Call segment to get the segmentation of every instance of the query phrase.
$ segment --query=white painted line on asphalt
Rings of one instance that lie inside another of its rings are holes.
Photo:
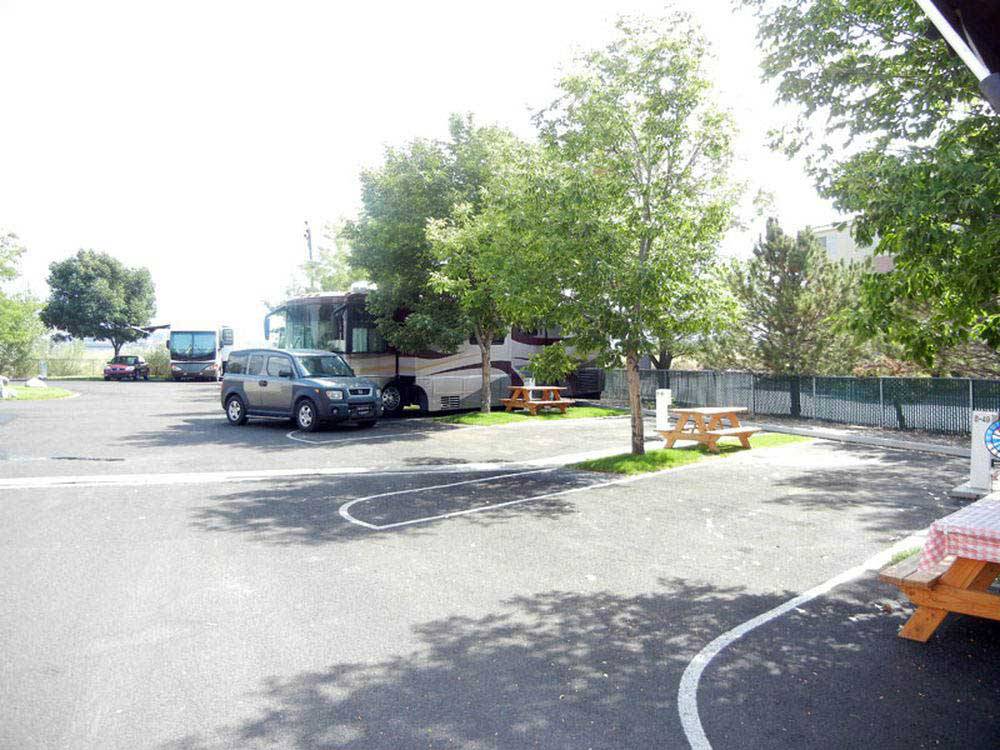
[[[406,494],[413,494],[422,492],[472,484],[483,483],[500,479],[554,471],[553,467],[492,476],[413,489],[407,489],[380,493],[355,499],[342,504],[337,511],[348,522],[374,530],[381,530],[408,523],[383,525],[382,526],[370,524],[354,517],[347,511],[355,504],[375,499]],[[494,505],[489,507],[499,507]]]
[[[347,502],[339,508],[340,515],[348,521],[375,531],[382,531],[400,527],[430,522],[460,516],[483,512],[538,500],[617,485],[625,484],[706,466],[714,465],[715,461],[699,461],[678,467],[652,472],[622,477],[604,482],[547,493],[489,505],[382,525],[370,524],[354,517],[346,511],[352,506],[361,502],[391,495],[401,495],[463,484],[480,483],[499,480],[519,475],[510,473],[434,487],[420,488],[413,490],[402,490],[359,498]],[[748,453],[735,455],[731,460],[735,461]]]
[[[697,703],[698,686],[703,673],[712,660],[730,645],[755,629],[829,592],[837,587],[855,580],[869,572],[884,567],[896,553],[922,544],[928,531],[924,530],[898,542],[891,547],[874,555],[862,563],[751,619],[725,632],[706,645],[690,662],[682,675],[678,690],[678,709],[684,733],[693,750],[712,750],[700,719]]]

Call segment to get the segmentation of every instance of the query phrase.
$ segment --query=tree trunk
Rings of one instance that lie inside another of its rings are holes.
[[[641,402],[640,379],[638,364],[639,357],[637,352],[626,352],[626,369],[629,407],[631,415],[631,454],[640,455],[644,454],[644,427]]]
[[[482,385],[481,412],[487,414],[491,412],[492,391],[491,388],[491,352],[492,334],[488,335],[477,332],[477,339],[481,354],[482,376]]]
[[[110,344],[111,342],[114,350],[114,357],[116,358],[119,356],[120,350],[123,345],[123,342],[120,342],[114,339],[110,339]]]
[[[652,357],[653,363],[656,369],[665,370],[669,370],[672,365],[673,355],[671,351],[665,349],[661,349],[657,357]]]

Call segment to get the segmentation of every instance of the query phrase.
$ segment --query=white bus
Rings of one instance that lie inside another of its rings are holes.
[[[234,343],[233,329],[227,326],[185,325],[171,325],[169,338],[166,345],[170,352],[170,376],[177,381],[188,379],[197,380],[217,380],[222,377],[224,364]]]
[[[264,335],[270,345],[281,349],[322,349],[341,353],[357,374],[375,380],[382,390],[383,408],[387,415],[399,414],[406,405],[418,405],[422,411],[439,411],[480,407],[483,401],[480,348],[472,335],[452,355],[433,352],[404,353],[396,351],[380,335],[365,305],[366,291],[347,292],[318,292],[288,300],[265,316]],[[530,359],[540,348],[560,340],[556,332],[543,330],[530,332],[515,329],[493,342],[491,349],[491,403],[497,405],[507,392],[506,386],[523,384],[522,374]],[[603,373],[598,370],[582,370],[569,380],[572,395],[597,397],[603,385]]]

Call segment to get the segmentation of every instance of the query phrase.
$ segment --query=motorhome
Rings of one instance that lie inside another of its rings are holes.
[[[166,345],[170,352],[170,373],[173,380],[217,380],[222,377],[225,362],[234,343],[233,329],[227,326],[187,325],[177,325],[171,324],[169,336]]]
[[[367,290],[356,287],[348,292],[318,292],[290,299],[275,308],[265,317],[264,335],[271,346],[283,349],[321,349],[341,353],[357,374],[374,380],[382,389],[383,410],[387,415],[398,414],[409,404],[429,412],[480,407],[483,399],[481,356],[475,339],[472,335],[453,353],[395,351],[382,337],[366,307]],[[522,385],[524,371],[530,359],[540,348],[560,340],[556,330],[523,331],[515,328],[493,342],[491,349],[491,404],[497,404],[507,393],[507,385]],[[600,394],[600,370],[582,371],[570,379],[571,395],[582,396]]]

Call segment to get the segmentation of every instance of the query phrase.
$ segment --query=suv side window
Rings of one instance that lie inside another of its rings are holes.
[[[247,374],[253,375],[257,375],[261,374],[263,368],[264,356],[261,354],[252,354],[250,357],[247,369]]]
[[[238,355],[231,355],[227,361],[227,373],[232,374],[245,374],[247,370],[247,360],[248,358],[246,354],[242,354]]]
[[[279,355],[269,355],[267,362],[267,368],[266,372],[269,377],[280,377],[281,371],[292,371],[291,361],[286,357]]]

